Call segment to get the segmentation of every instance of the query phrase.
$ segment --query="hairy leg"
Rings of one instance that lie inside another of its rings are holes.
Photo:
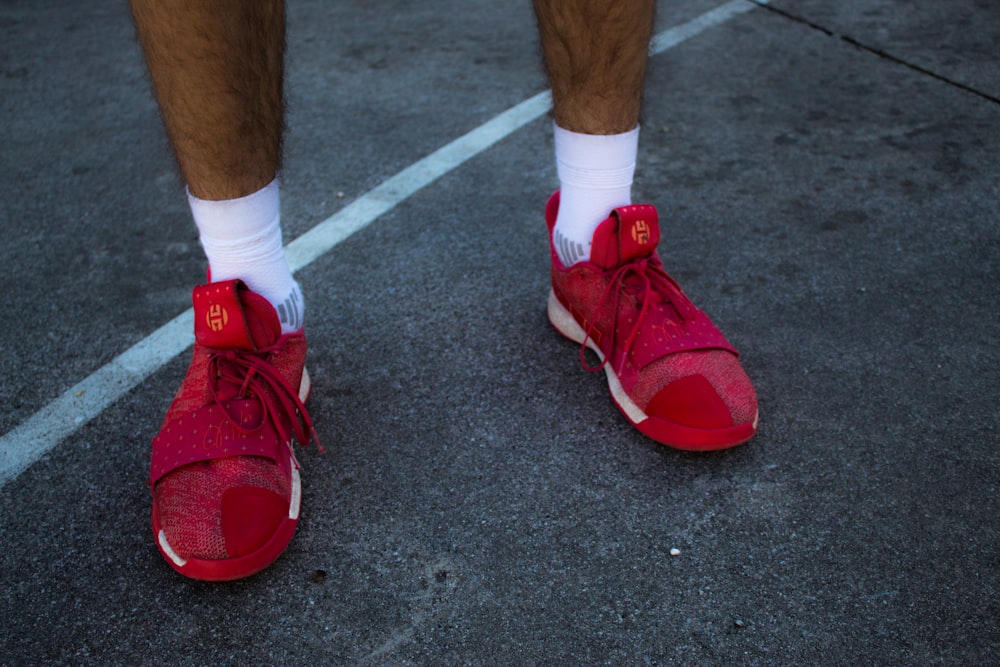
[[[283,74],[285,18],[284,0],[215,0],[211,2],[180,0],[167,3],[154,0],[129,0],[133,17],[171,144],[188,187],[194,196],[208,200],[235,199],[258,191],[274,179],[280,165],[283,118]]]
[[[281,154],[285,15],[283,0],[130,0],[133,16],[170,141],[190,191],[188,198],[215,285],[196,288],[193,297],[197,321],[224,330],[213,343],[226,348],[227,369],[213,374],[213,359],[221,359],[204,346],[203,324],[188,373],[153,445],[153,460],[165,463],[153,473],[153,525],[160,551],[176,570],[196,579],[221,580],[246,577],[274,561],[291,538],[298,512],[295,466],[277,423],[291,424],[307,414],[301,405],[281,409],[295,403],[294,394],[276,390],[282,381],[297,388],[304,373],[305,341],[302,331],[303,301],[289,269],[282,245],[279,186],[276,178]],[[218,396],[238,396],[242,405],[257,404],[262,421],[257,451],[238,456],[235,450],[205,461],[177,459],[181,441],[212,439],[220,446],[234,439],[205,421],[203,409],[215,410]],[[266,352],[270,369],[246,371],[235,359]],[[227,321],[240,322],[252,335],[242,340]],[[254,294],[244,290],[235,280],[240,279]]]
[[[541,39],[553,93],[555,120],[554,144],[561,191],[551,199],[546,212],[554,251],[549,317],[556,330],[583,346],[599,345],[607,365],[612,396],[624,415],[639,431],[660,442],[680,449],[707,450],[732,447],[751,438],[757,430],[757,401],[753,386],[734,353],[708,318],[683,297],[654,258],[660,231],[653,207],[630,205],[644,74],[655,0],[535,0]],[[645,276],[645,294],[639,304],[621,277],[628,274]],[[688,349],[680,340],[701,341],[702,349]]]
[[[603,135],[629,132],[638,124],[649,41],[652,33],[655,0],[535,0],[534,4],[545,61],[552,88],[555,120],[560,127],[579,133]]]

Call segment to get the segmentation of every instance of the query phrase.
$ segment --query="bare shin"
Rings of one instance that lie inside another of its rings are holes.
[[[655,0],[535,0],[534,4],[545,62],[552,88],[555,119],[559,126],[572,131],[589,134],[615,134],[629,131],[638,125],[646,64],[655,8]]]
[[[283,122],[283,75],[285,19],[284,0],[177,0],[169,2],[154,0],[130,0],[131,10],[169,138],[174,149],[183,176],[194,196],[215,200],[236,198],[255,192],[275,178],[280,165]]]

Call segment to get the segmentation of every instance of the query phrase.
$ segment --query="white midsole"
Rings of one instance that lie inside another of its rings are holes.
[[[183,567],[187,563],[187,559],[182,558],[172,549],[167,540],[164,532],[161,528],[158,535],[158,541],[162,552],[179,567]]]
[[[301,401],[305,402],[311,390],[311,379],[307,369],[304,366],[300,384],[299,393],[299,397]]]
[[[293,520],[297,520],[299,515],[302,491],[300,475],[298,468],[294,466],[293,461],[292,476],[292,485],[289,512],[289,518]]]
[[[550,289],[547,308],[549,320],[557,330],[566,337],[580,344],[586,343],[587,347],[595,352],[603,363],[605,358],[595,341],[587,337],[586,333],[572,315],[559,301],[554,292]],[[604,366],[610,391],[615,401],[633,424],[638,424],[649,418],[625,392],[610,363]]]

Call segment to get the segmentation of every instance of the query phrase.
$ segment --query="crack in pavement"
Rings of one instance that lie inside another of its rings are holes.
[[[773,5],[766,0],[748,0],[748,1],[779,16],[806,26],[829,37],[838,39],[856,48],[944,83],[977,96],[994,104],[1000,105],[1000,98],[969,85],[892,54],[881,48],[867,44],[853,37],[828,28],[809,19]]]

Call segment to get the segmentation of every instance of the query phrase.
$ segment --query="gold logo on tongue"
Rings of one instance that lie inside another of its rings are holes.
[[[649,227],[645,221],[640,219],[636,221],[631,230],[633,240],[640,245],[648,243],[650,238],[650,232]]]
[[[206,322],[211,331],[218,332],[222,330],[228,323],[228,312],[221,304],[213,304],[209,306],[206,316]]]

